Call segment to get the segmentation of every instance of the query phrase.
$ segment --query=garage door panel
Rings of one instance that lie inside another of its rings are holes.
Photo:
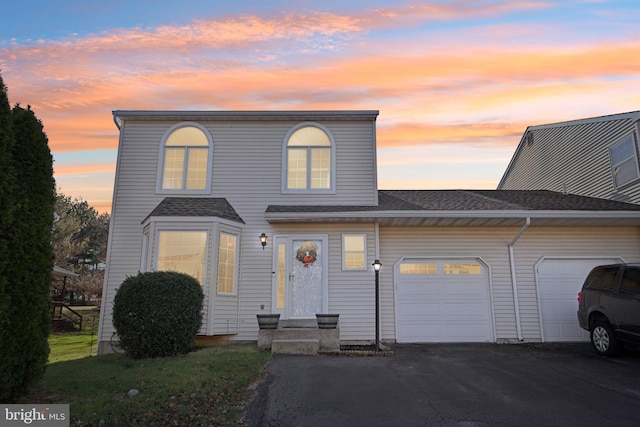
[[[544,340],[549,342],[576,341],[588,341],[589,333],[579,327],[577,319],[577,311],[578,307],[577,296],[587,275],[595,266],[619,262],[619,258],[601,258],[593,259],[567,258],[565,259],[546,259],[541,262],[536,269],[541,322]]]
[[[491,332],[485,326],[476,324],[471,324],[466,323],[462,324],[446,324],[446,336],[454,339],[459,342],[472,342],[477,341],[477,336],[484,336]]]
[[[442,261],[429,263],[439,266],[437,272],[431,270],[429,274],[397,274],[396,300],[397,340],[401,342],[483,342],[492,340],[492,327],[488,286],[488,275],[485,267],[478,268],[483,274],[443,274]]]
[[[442,305],[435,303],[419,303],[414,302],[410,303],[402,304],[402,310],[398,312],[401,319],[422,318],[434,317],[438,318],[442,316]]]
[[[464,296],[466,298],[474,297],[483,298],[486,292],[486,285],[482,283],[450,283],[445,285],[444,291],[444,295],[456,298],[460,296]]]
[[[488,319],[487,312],[487,306],[483,303],[478,303],[468,302],[466,303],[451,303],[443,305],[443,312],[447,320],[448,319],[468,319],[471,315],[476,320],[484,321]]]

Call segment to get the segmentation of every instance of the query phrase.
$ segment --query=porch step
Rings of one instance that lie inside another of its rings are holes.
[[[281,319],[278,326],[280,329],[297,328],[314,328],[314,329],[318,327],[317,321],[314,317],[309,319]]]
[[[271,350],[272,354],[293,354],[314,355],[318,354],[320,345],[319,339],[276,339],[272,341]]]

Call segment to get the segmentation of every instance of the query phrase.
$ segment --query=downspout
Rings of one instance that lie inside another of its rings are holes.
[[[514,253],[513,249],[515,244],[524,233],[530,225],[531,221],[530,217],[527,217],[524,225],[523,226],[508,246],[509,254],[509,259],[510,263],[513,294],[514,302],[517,337],[518,341],[523,341],[521,323],[520,319],[519,300],[518,295],[516,275],[516,270]]]

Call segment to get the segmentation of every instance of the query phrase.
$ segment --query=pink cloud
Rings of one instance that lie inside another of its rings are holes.
[[[53,152],[116,149],[119,134],[110,115],[113,109],[381,109],[377,142],[381,148],[442,143],[482,143],[494,146],[517,142],[527,125],[574,118],[588,107],[599,114],[635,109],[640,105],[640,94],[628,89],[640,83],[639,41],[617,41],[609,37],[596,43],[574,42],[572,46],[536,43],[516,44],[513,37],[541,33],[538,26],[484,25],[461,35],[439,30],[438,36],[451,35],[433,44],[426,39],[381,40],[370,35],[377,30],[416,28],[425,24],[498,16],[553,7],[546,1],[459,1],[404,4],[386,10],[363,10],[352,15],[331,13],[291,13],[269,16],[240,15],[208,20],[196,20],[187,25],[126,29],[57,41],[45,41],[29,46],[12,45],[0,47],[0,65],[11,103],[30,104],[45,126]],[[55,173],[61,176],[92,172],[67,165],[57,165]]]

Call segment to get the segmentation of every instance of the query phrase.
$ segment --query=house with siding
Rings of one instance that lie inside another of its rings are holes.
[[[538,190],[543,189],[568,193],[635,203],[640,203],[640,171],[638,159],[638,136],[640,132],[640,111],[528,127],[524,133],[508,167],[498,186],[498,190]]]
[[[99,352],[108,353],[117,335],[112,324],[113,297],[123,279],[140,271],[173,270],[191,274],[202,283],[205,298],[201,335],[239,341],[258,340],[257,314],[279,313],[282,319],[310,319],[318,313],[339,313],[339,339],[344,342],[371,342],[375,337],[377,312],[382,342],[505,342],[585,340],[576,320],[576,286],[585,270],[602,263],[640,260],[640,205],[546,190],[379,190],[377,184],[376,138],[377,111],[113,111],[120,134],[99,336]],[[376,311],[373,261],[378,259],[384,264],[379,272],[380,308]]]

